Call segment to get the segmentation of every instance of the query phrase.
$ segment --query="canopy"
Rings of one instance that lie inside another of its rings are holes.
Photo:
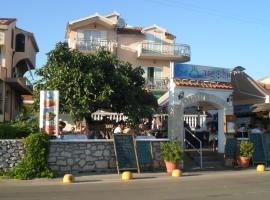
[[[251,107],[252,112],[261,112],[270,111],[270,103],[263,103],[259,104],[255,104],[252,106]]]

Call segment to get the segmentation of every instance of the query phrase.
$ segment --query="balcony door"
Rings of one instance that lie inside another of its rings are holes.
[[[107,33],[106,31],[96,30],[92,30],[86,29],[88,30],[78,30],[77,35],[77,39],[79,43],[84,45],[90,50],[95,50],[100,47],[107,47]]]
[[[161,67],[142,67],[142,68],[144,71],[143,77],[145,78],[146,82],[147,85],[151,87],[151,88],[156,87],[159,85],[163,78],[162,76],[163,72],[163,68]]]
[[[146,34],[146,38],[148,46],[148,50],[153,53],[158,53],[159,55],[162,51],[163,35],[163,33],[149,32],[147,33]]]

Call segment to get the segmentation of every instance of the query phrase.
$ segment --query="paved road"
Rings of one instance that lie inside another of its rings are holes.
[[[262,173],[258,173],[254,170],[226,172],[201,172],[185,174],[179,178],[170,177],[165,174],[157,174],[137,175],[135,180],[125,182],[120,180],[118,175],[110,176],[89,176],[77,178],[78,182],[66,185],[62,184],[60,179],[48,180],[21,181],[13,180],[0,180],[0,200],[9,200],[13,199],[28,200],[67,200],[71,199],[80,200],[86,199],[90,200],[133,200],[137,199],[142,200],[178,200],[183,199],[187,200],[212,199],[228,199],[239,200],[243,199],[247,200],[260,199],[270,199],[270,171]]]

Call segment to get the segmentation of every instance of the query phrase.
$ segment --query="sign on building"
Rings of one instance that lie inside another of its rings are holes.
[[[55,90],[53,91],[40,91],[40,122],[39,126],[41,130],[45,131],[46,133],[51,134],[58,136],[58,131],[59,131],[58,127],[59,111],[59,91]]]
[[[183,79],[197,80],[208,81],[227,82],[231,82],[231,78],[230,69],[213,67],[203,66],[199,65],[185,64],[175,63],[174,66],[174,75],[173,73],[174,78]]]

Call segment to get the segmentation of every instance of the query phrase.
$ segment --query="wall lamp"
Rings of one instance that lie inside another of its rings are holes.
[[[233,98],[233,96],[234,95],[230,94],[227,99],[227,102],[232,102]]]
[[[180,91],[178,95],[178,99],[180,100],[184,98],[184,91]]]

